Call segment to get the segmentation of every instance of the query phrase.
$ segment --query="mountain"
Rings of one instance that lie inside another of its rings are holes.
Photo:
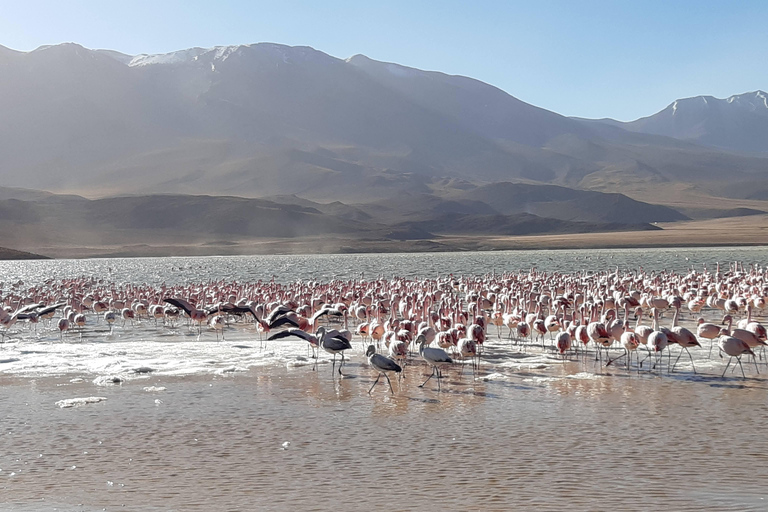
[[[709,96],[700,96],[676,100],[663,110],[651,116],[625,123],[607,119],[594,121],[607,124],[633,132],[665,136],[726,150],[768,154],[768,94],[759,90],[720,99]]]
[[[23,251],[20,251],[3,247],[0,247],[0,260],[20,260],[43,259],[49,259],[48,257]]]
[[[768,157],[724,152],[654,133],[641,133],[610,124],[582,122],[527,104],[497,88],[471,78],[418,70],[357,55],[344,61],[308,47],[292,47],[269,43],[211,48],[192,48],[167,54],[130,56],[109,50],[91,50],[69,42],[20,53],[0,47],[0,155],[0,179],[3,185],[95,196],[154,193],[232,195],[247,197],[294,195],[325,203],[340,201],[345,204],[373,202],[407,193],[429,194],[447,180],[464,181],[477,185],[512,181],[614,192],[624,192],[628,184],[640,191],[683,182],[709,187],[724,180],[722,169],[728,169],[729,183],[762,183],[768,170]]]
[[[557,136],[575,134],[584,137],[591,137],[594,133],[573,120],[526,103],[497,88],[477,80],[461,76],[453,76],[438,72],[425,71],[396,64],[376,61],[363,55],[356,55],[345,61],[364,72],[380,84],[399,93],[410,102],[442,114],[469,131],[493,140],[502,140],[539,148]]]
[[[509,215],[526,213],[559,220],[598,223],[637,224],[688,220],[688,217],[671,208],[637,201],[622,194],[576,190],[554,185],[536,185],[502,182],[482,186],[463,192],[461,197],[482,202],[495,209],[498,213]]]
[[[453,213],[433,217],[435,218],[419,221],[408,221],[395,225],[396,232],[424,232],[430,234],[430,238],[434,237],[431,233],[450,235],[473,235],[514,236],[547,234],[584,233],[641,230],[655,230],[662,229],[646,224],[631,225],[615,223],[598,223],[576,222],[553,219],[549,219],[526,213],[514,215],[465,215]]]
[[[268,245],[261,250],[270,252],[269,246],[299,239],[312,244],[308,250],[328,252],[351,251],[362,241],[376,243],[370,250],[381,250],[383,244],[400,251],[448,249],[440,243],[444,236],[471,234],[475,236],[649,230],[655,227],[634,218],[625,223],[600,220],[587,222],[577,213],[570,219],[553,219],[527,213],[504,214],[480,200],[442,198],[432,194],[402,196],[397,204],[381,204],[347,205],[340,202],[321,204],[294,196],[282,196],[271,199],[251,199],[223,196],[167,195],[122,196],[93,200],[71,195],[61,195],[23,190],[25,200],[6,198],[14,189],[0,188],[0,238],[4,244],[48,254],[84,255],[105,254],[101,248],[111,248],[113,255],[159,255],[178,254],[179,247],[185,247],[185,254],[249,253],[247,247],[257,242]],[[597,202],[612,195],[589,192]],[[404,241],[420,241],[421,245],[397,244]],[[638,203],[635,207],[657,209],[652,205]],[[659,207],[659,219],[667,209]]]

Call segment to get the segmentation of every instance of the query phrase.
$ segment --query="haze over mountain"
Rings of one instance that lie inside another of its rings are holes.
[[[380,243],[407,240],[433,240],[446,234],[503,235],[658,229],[641,220],[643,209],[656,210],[663,221],[664,208],[626,200],[633,204],[628,210],[641,213],[629,222],[616,221],[595,215],[573,214],[570,219],[546,218],[547,205],[541,204],[539,210],[546,215],[501,212],[477,199],[442,199],[430,194],[402,197],[399,205],[370,204],[353,206],[340,203],[320,204],[293,196],[283,196],[272,199],[251,199],[227,196],[173,195],[123,196],[92,200],[77,196],[44,193],[0,187],[0,241],[14,247],[34,248],[43,253],[61,253],[68,250],[95,251],[102,247],[110,247],[111,254],[134,255],[145,254],[153,245],[155,254],[174,254],[174,250],[166,247],[197,246],[194,253],[239,252],[241,245],[260,240],[281,241],[300,238],[316,240],[314,249],[338,251],[341,245],[360,239]],[[431,245],[399,246],[398,250],[446,249],[437,242],[431,241]],[[528,186],[531,203],[548,202],[547,196],[536,199],[538,192]],[[599,201],[608,195],[595,192],[582,192]],[[673,219],[684,218],[672,209],[667,215]]]
[[[163,55],[135,56],[65,44],[45,47],[26,53],[0,49],[0,109],[5,117],[0,129],[0,177],[6,185],[90,194],[139,193],[151,192],[228,194],[251,197],[290,194],[321,200],[364,201],[395,195],[403,190],[429,192],[438,178],[459,178],[475,183],[523,181],[616,191],[628,183],[712,182],[721,180],[724,167],[733,181],[764,180],[767,158],[723,153],[668,137],[633,132],[605,124],[580,122],[527,104],[494,87],[470,78],[427,72],[357,56],[344,61],[311,48],[264,43],[210,49],[194,48]]]
[[[768,154],[760,154],[765,135],[765,95],[758,92],[724,99],[680,100],[658,114],[629,123],[569,118],[528,104],[495,87],[473,79],[375,61],[359,54],[344,61],[313,49],[267,43],[213,48],[193,48],[162,55],[132,56],[109,50],[90,50],[70,42],[21,53],[0,46],[0,179],[7,188],[0,188],[0,238],[13,247],[37,250],[69,244],[88,246],[148,243],[236,243],[255,239],[324,236],[355,240],[431,240],[426,249],[440,249],[439,236],[454,234],[479,236],[652,229],[651,223],[763,213],[762,197],[768,189]],[[676,190],[698,194],[705,199],[681,210],[654,203],[677,204]],[[752,203],[713,205],[714,196],[750,199]],[[92,201],[80,196],[111,198]]]
[[[663,110],[653,115],[625,123],[609,119],[595,120],[634,132],[661,135],[728,150],[761,153],[768,153],[768,94],[759,90],[720,99],[709,96],[700,96],[676,100]]]

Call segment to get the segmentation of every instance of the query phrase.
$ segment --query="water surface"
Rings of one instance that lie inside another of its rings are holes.
[[[672,374],[666,364],[655,370],[598,365],[593,354],[562,360],[546,347],[521,349],[489,329],[490,337],[479,373],[457,367],[447,369],[441,393],[433,380],[419,389],[431,370],[415,359],[401,382],[393,378],[394,396],[382,382],[368,394],[375,375],[365,360],[362,341],[356,338],[343,379],[331,372],[330,357],[324,353],[315,372],[302,340],[263,343],[253,325],[232,325],[221,342],[209,330],[201,335],[185,326],[167,327],[146,320],[135,326],[89,324],[82,338],[75,334],[60,342],[57,332],[42,328],[35,334],[17,331],[0,348],[0,510],[344,510],[377,509],[408,510],[765,510],[768,443],[760,432],[768,407],[768,364],[744,360],[745,380],[738,369],[721,377],[725,361],[708,355],[708,346],[693,351],[697,374],[685,357]],[[433,277],[450,273],[469,275],[530,269],[567,272],[600,271],[610,268],[682,271],[732,261],[765,265],[766,248],[542,251],[410,255],[295,256],[120,259],[0,262],[0,279],[7,287],[21,280],[27,286],[47,280],[91,275],[112,282],[166,284],[216,280],[241,281],[352,278],[379,276]],[[106,398],[77,407],[59,407],[61,401],[89,397]]]

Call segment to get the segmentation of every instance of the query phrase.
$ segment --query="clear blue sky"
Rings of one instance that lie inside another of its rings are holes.
[[[629,120],[654,113],[678,98],[705,94],[721,97],[768,87],[768,67],[764,51],[768,48],[768,1],[602,1],[594,0],[550,1],[417,1],[381,0],[376,2],[324,0],[310,1],[143,0],[0,0],[0,45],[27,52],[41,45],[72,41],[90,48],[108,48],[130,54],[167,52],[185,48],[263,42],[310,46],[342,59],[361,52],[374,59],[476,78],[494,85],[527,102],[566,115],[615,118]]]

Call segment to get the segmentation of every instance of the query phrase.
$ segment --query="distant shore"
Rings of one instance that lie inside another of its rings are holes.
[[[23,251],[2,247],[0,247],[0,260],[21,260],[44,259],[50,259],[50,257]]]
[[[768,244],[768,215],[753,216],[658,224],[662,230],[515,236],[444,236],[426,240],[353,239],[337,237],[309,237],[285,239],[258,239],[231,241],[206,241],[195,244],[178,244],[158,245],[142,244],[81,247],[72,246],[38,247],[34,246],[24,247],[27,252],[0,248],[0,259],[9,259],[124,257],[212,256],[249,255],[386,253],[407,252],[453,252],[470,251],[621,248],[757,246]]]

